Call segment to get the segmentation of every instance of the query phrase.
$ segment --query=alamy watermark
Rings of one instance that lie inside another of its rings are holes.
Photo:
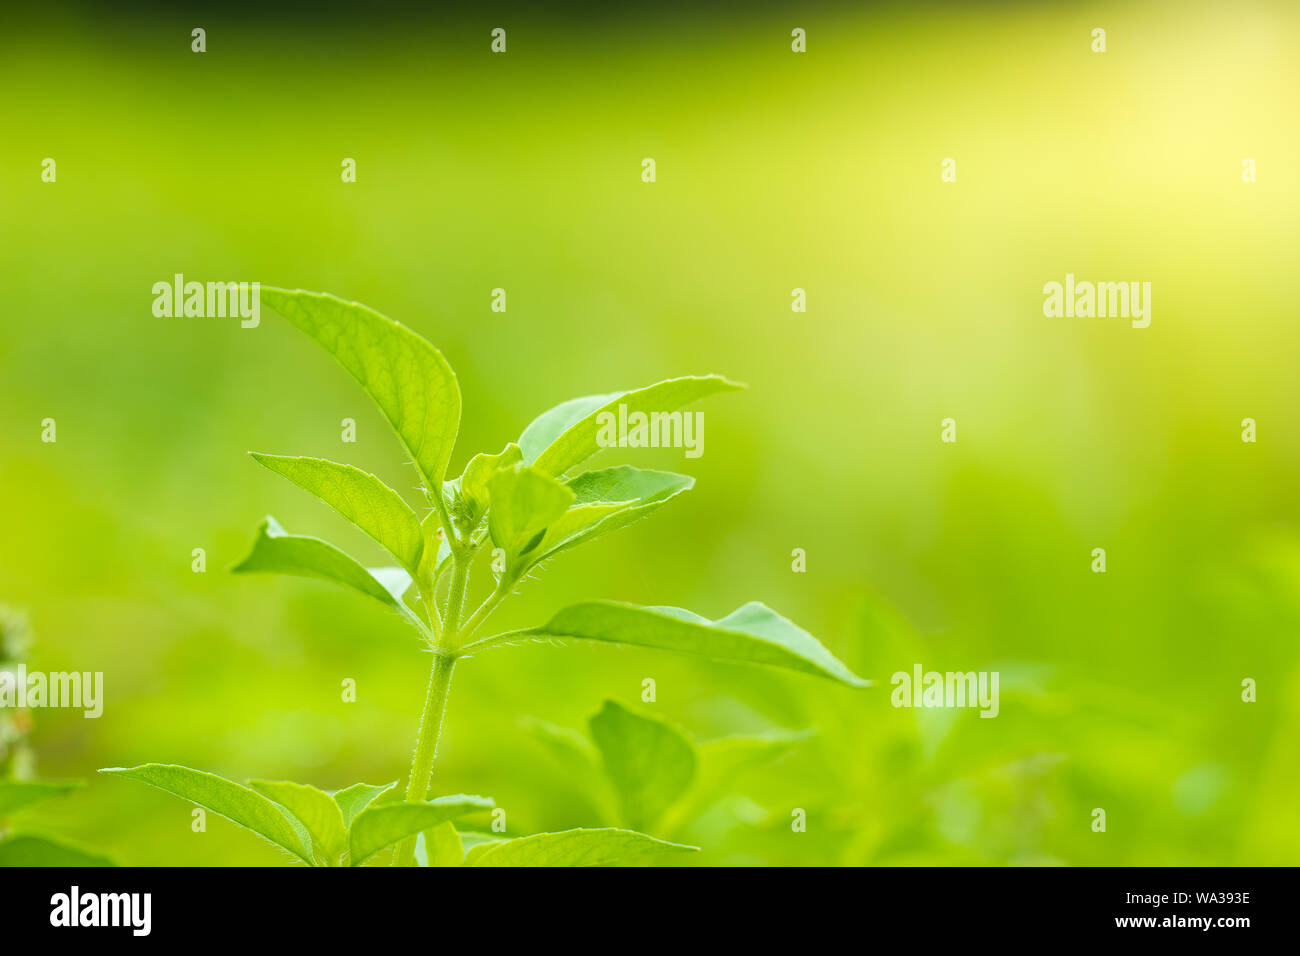
[[[117,893],[84,893],[74,884],[67,893],[56,893],[50,898],[51,911],[49,920],[51,927],[62,928],[93,927],[123,927],[131,929],[133,935],[138,937],[150,935],[152,894],[147,892]]]
[[[1043,314],[1048,317],[1108,318],[1113,317],[1129,318],[1133,328],[1147,328],[1151,322],[1151,282],[1107,282],[1076,281],[1073,273],[1067,273],[1064,284],[1051,280],[1043,286],[1044,301]]]
[[[167,318],[180,317],[240,317],[242,328],[256,328],[260,323],[260,282],[185,282],[183,274],[178,273],[169,281],[158,281],[151,287],[154,298],[152,309],[154,316]]]
[[[950,672],[924,671],[920,663],[914,665],[913,672],[898,671],[891,676],[891,683],[895,688],[891,695],[891,704],[897,708],[911,707],[926,708],[980,708],[980,718],[995,718],[999,712],[999,672]]]
[[[630,411],[626,403],[620,403],[616,411],[600,411],[596,417],[597,428],[596,443],[601,448],[638,448],[642,447],[661,448],[684,448],[686,458],[699,458],[703,453],[703,412],[658,412]]]
[[[0,670],[0,709],[9,708],[23,709],[54,708],[82,709],[86,719],[98,719],[103,713],[103,672],[29,672],[22,662],[10,668]]]

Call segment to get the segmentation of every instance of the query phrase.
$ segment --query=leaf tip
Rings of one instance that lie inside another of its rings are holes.
[[[250,562],[257,553],[259,545],[265,538],[273,536],[278,531],[284,533],[272,516],[267,515],[258,524],[253,542],[247,555],[230,567],[229,574],[247,573],[253,569],[248,567]]]

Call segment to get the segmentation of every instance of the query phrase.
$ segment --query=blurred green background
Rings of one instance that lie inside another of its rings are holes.
[[[1299,445],[1295,276],[1299,213],[1300,7],[1274,3],[947,4],[599,12],[260,16],[258,9],[95,11],[55,4],[10,20],[0,37],[0,276],[0,601],[26,608],[36,635],[30,667],[105,672],[104,718],[47,710],[33,714],[40,775],[91,778],[86,790],[24,816],[23,827],[64,835],[130,864],[276,864],[280,854],[217,817],[198,835],[182,800],[92,771],[154,760],[333,788],[405,774],[429,664],[410,632],[357,597],[306,580],[227,575],[265,513],[377,563],[381,553],[339,517],[247,458],[247,449],[349,460],[407,491],[415,479],[381,419],[346,373],[268,309],[256,331],[222,319],[155,319],[150,286],[175,274],[322,290],[367,303],[428,336],[458,370],[465,410],[453,473],[477,450],[495,451],[553,403],[687,373],[723,372],[751,389],[707,402],[705,456],[640,451],[632,463],[693,473],[697,489],[648,520],[561,559],[495,620],[524,627],[585,596],[685,606],[712,617],[759,598],[801,624],[877,687],[859,692],[813,678],[603,646],[530,646],[484,653],[456,670],[435,787],[495,796],[515,833],[597,824],[592,807],[519,722],[526,715],[579,729],[606,697],[640,708],[641,680],[656,678],[658,713],[703,739],[749,732],[816,730],[782,760],[729,781],[730,795],[684,831],[706,864],[1293,864],[1300,862]],[[1000,670],[1001,715],[891,708],[889,675],[917,663],[934,670]],[[1065,276],[1152,282],[1153,322],[1044,318],[1041,286]],[[508,54],[488,53],[494,26],[508,29]],[[791,28],[807,29],[808,53],[790,52]],[[358,443],[340,443],[342,418],[357,419]],[[1108,573],[1090,573],[1092,548],[1107,549]],[[939,443],[944,417],[958,421],[958,443]],[[190,52],[192,27],[206,28],[208,53]],[[340,183],[342,158],[357,159],[358,182]],[[958,182],[940,183],[942,158],[956,158]],[[792,288],[807,289],[808,313],[791,313]],[[507,289],[508,313],[489,311],[494,287]],[[1107,53],[1090,52],[1092,28],[1107,29]],[[1258,161],[1259,182],[1242,183],[1242,158]],[[57,160],[57,183],[40,182],[42,158]],[[58,443],[39,441],[45,417],[57,419]],[[190,571],[195,547],[208,549],[208,573]],[[642,158],[656,159],[658,182],[640,182]],[[1244,417],[1258,421],[1258,443],[1240,441]],[[807,833],[791,832],[791,809],[807,810]],[[340,701],[342,679],[358,681],[358,702]],[[1240,701],[1244,677],[1258,681],[1258,702]],[[1092,808],[1107,810],[1107,833],[1091,832]],[[807,549],[807,573],[791,572],[794,547]]]

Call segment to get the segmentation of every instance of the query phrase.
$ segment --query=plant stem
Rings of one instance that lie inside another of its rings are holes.
[[[405,796],[406,803],[421,803],[428,797],[450,682],[456,659],[455,647],[458,642],[460,621],[472,555],[453,544],[453,572],[440,641],[434,649],[435,655]],[[400,842],[394,857],[394,866],[414,866],[415,836]]]
[[[460,618],[463,607],[471,557],[468,553],[454,550],[452,579],[448,596],[443,628],[444,640],[453,646],[459,635]]]
[[[478,628],[486,619],[504,600],[509,592],[510,585],[506,585],[504,578],[502,584],[498,586],[471,615],[466,621],[461,633],[461,638],[467,640],[473,637]]]
[[[406,793],[406,801],[412,803],[425,801],[428,794],[450,682],[455,663],[455,657],[444,654],[436,654],[431,672],[416,750]]]
[[[435,651],[435,655],[405,798],[406,803],[420,803],[427,799],[452,674],[456,658],[451,654]],[[415,837],[401,841],[394,859],[394,866],[409,866],[414,865]]]

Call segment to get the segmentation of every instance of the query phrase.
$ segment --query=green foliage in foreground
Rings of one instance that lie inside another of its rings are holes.
[[[636,711],[608,699],[600,711],[588,720],[588,735],[540,720],[528,720],[524,726],[548,751],[570,779],[590,794],[606,816],[620,825],[663,835],[673,835],[716,803],[740,774],[781,758],[810,736],[807,732],[725,737],[699,744],[689,733],[660,718]]]
[[[35,867],[57,866],[106,867],[115,865],[111,860],[95,852],[54,838],[26,832],[10,835],[5,832],[4,820],[11,815],[43,802],[66,795],[81,788],[80,781],[49,781],[0,778],[0,867],[18,866]]]
[[[148,764],[133,768],[107,768],[103,772],[138,780],[201,806],[253,832],[309,866],[358,866],[402,841],[422,835],[428,865],[500,866],[513,865],[592,865],[622,862],[652,854],[686,852],[694,848],[659,840],[639,833],[614,828],[573,830],[514,839],[486,838],[465,849],[451,822],[493,810],[492,799],[462,794],[443,796],[418,803],[398,802],[397,782],[381,785],[357,784],[330,794],[309,785],[283,781],[252,780],[245,786],[212,774],[174,765]],[[430,860],[428,847],[439,848]]]
[[[364,800],[355,787],[332,795],[300,783],[253,781],[247,787],[203,772],[159,764],[114,770],[207,807],[312,865],[359,864],[395,843],[397,865],[460,863],[463,844],[451,821],[493,805],[482,797],[427,797],[453,665],[472,652],[526,640],[575,639],[628,644],[794,670],[858,687],[867,686],[808,632],[756,601],[716,620],[680,609],[590,600],[561,610],[543,625],[479,637],[485,622],[524,578],[549,559],[644,517],[694,485],[688,476],[623,466],[583,472],[577,469],[601,449],[600,424],[608,414],[671,414],[700,399],[743,387],[717,375],[681,377],[633,390],[571,399],[540,415],[498,453],[473,455],[459,477],[446,477],[459,428],[462,401],[455,374],[440,352],[412,330],[364,306],[323,294],[263,288],[261,299],[321,345],[361,386],[388,421],[420,478],[424,498],[419,511],[378,478],[345,463],[253,453],[259,463],[314,495],[377,542],[397,565],[371,569],[325,540],[289,533],[268,516],[237,572],[274,572],[326,579],[377,602],[412,627],[434,652],[434,666],[403,803],[396,803],[395,783]],[[601,865],[656,853],[693,850],[623,829],[580,830],[477,843],[462,858],[468,865]],[[606,765],[611,777],[624,791],[624,818],[637,826],[650,825],[678,794],[685,764],[681,752],[650,756],[635,749],[662,743],[601,724],[601,732],[628,736],[622,758]],[[481,604],[466,614],[469,579],[477,557],[490,551],[493,587]]]
[[[493,801],[482,797],[462,795],[446,796],[416,804],[392,803],[396,782],[383,785],[357,784],[331,794],[308,785],[284,781],[253,780],[246,786],[212,774],[174,765],[148,764],[133,768],[107,768],[103,772],[135,779],[176,795],[209,810],[253,832],[307,864],[315,866],[358,865],[400,841],[456,818],[492,809]]]

